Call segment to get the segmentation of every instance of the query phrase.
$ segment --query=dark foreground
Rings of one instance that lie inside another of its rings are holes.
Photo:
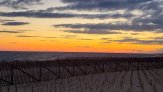
[[[0,85],[3,86],[16,85],[20,84],[37,83],[45,82],[55,80],[57,80],[69,78],[73,78],[73,77],[86,75],[103,73],[114,72],[134,71],[144,70],[148,70],[163,69],[163,57],[143,57],[139,58],[134,57],[128,58],[130,57],[118,57],[110,58],[112,57],[89,58],[83,57],[85,58],[71,58],[54,60],[44,61],[37,61],[33,62],[29,61],[19,62],[21,61],[5,62],[1,62],[0,65]]]

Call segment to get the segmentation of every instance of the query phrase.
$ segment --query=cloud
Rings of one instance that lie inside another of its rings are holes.
[[[153,0],[133,0],[135,1],[131,0],[58,0],[58,1],[63,3],[67,5],[67,6],[62,7],[58,7],[58,9],[64,10],[66,9],[70,9],[87,10],[98,9],[102,10],[106,9],[108,10],[115,9],[130,8],[134,8],[138,6],[139,4],[144,3],[151,1]],[[11,7],[12,8],[19,9],[19,8],[23,9],[27,9],[26,6],[36,5],[40,5],[40,4],[44,5],[44,4],[49,1],[43,0],[1,0],[0,3],[1,6]],[[51,8],[51,7],[52,6],[48,7]]]
[[[4,23],[2,22],[8,22],[13,21],[15,20],[10,20],[0,19],[0,22]]]
[[[57,12],[59,13],[44,12],[40,10],[38,11],[32,11],[16,12],[0,12],[0,16],[11,17],[26,17],[41,18],[76,18],[74,17],[81,18],[93,19],[97,18],[99,19],[114,18],[129,18],[135,16],[132,14],[82,14],[66,13],[61,13]]]
[[[142,40],[137,38],[125,37],[123,39],[117,40],[108,40],[109,44],[111,42],[126,43],[133,44],[138,44],[151,45],[163,45],[163,40],[154,40],[156,39],[148,40]],[[103,42],[106,43],[108,42]]]
[[[163,26],[150,25],[146,24],[139,25],[137,24],[130,24],[118,22],[114,23],[116,24],[111,23],[107,23],[91,24],[66,24],[54,25],[54,27],[62,27],[74,29],[77,30],[75,29],[80,29],[95,30],[97,33],[99,29],[99,33],[101,29],[102,30],[103,30],[104,33],[104,30],[118,30],[133,31],[140,31],[138,32],[147,31],[159,31],[155,29],[163,29]],[[71,32],[77,32],[75,31],[71,30],[73,31]],[[162,32],[163,30],[158,30]]]
[[[37,37],[44,38],[58,38],[58,37],[46,36],[42,36],[30,35],[19,35],[16,37],[27,38],[33,38]]]
[[[59,38],[57,37],[52,37],[48,36],[50,37],[43,37],[46,38]]]
[[[30,24],[27,22],[6,22],[1,25],[13,26],[17,26]]]
[[[26,7],[28,5],[41,4],[41,0],[1,0],[0,2],[0,6],[4,6],[13,8],[16,9],[20,9],[18,8],[22,9],[26,9],[25,5]]]
[[[36,37],[42,37],[40,36],[35,36],[23,35],[19,35],[16,37],[26,38],[30,38],[33,37],[31,38]]]
[[[116,13],[114,12],[109,14],[112,14],[112,18],[126,18],[129,20],[125,23],[118,23],[113,25],[113,24],[92,24],[80,25],[83,29],[85,25],[85,28],[93,29],[91,28],[101,29],[118,30],[122,30],[141,31],[148,31],[159,32],[163,32],[163,19],[162,21],[163,15],[163,10],[162,6],[163,2],[162,0],[124,0],[86,0],[88,1],[82,0],[62,0],[62,2],[67,3],[69,3],[69,5],[62,7],[57,8],[60,10],[65,10],[67,9],[72,10],[91,11],[89,10],[96,11],[101,11],[105,10],[106,12],[109,11],[123,10],[125,12],[121,13],[120,12]],[[79,27],[79,25],[78,25],[66,25],[64,26],[74,27],[72,28]],[[109,17],[105,17],[106,20]]]
[[[60,35],[60,38],[64,38],[73,39],[77,37],[77,35]]]
[[[9,13],[0,12],[0,16],[13,17],[27,17],[42,18],[64,18],[75,17],[75,15],[74,14],[60,13],[47,13],[41,12],[37,11],[39,12],[30,11],[27,11],[23,12],[7,12]]]
[[[151,1],[153,0],[133,0],[135,1],[131,0],[62,0],[62,2],[66,3],[70,3],[69,4],[68,6],[59,8],[60,9],[72,9],[85,10],[89,10],[96,9],[96,10],[98,9],[103,10],[108,9],[106,10],[117,9],[123,9],[121,8],[127,9],[125,8],[129,9],[129,8],[131,9],[137,7],[139,4],[144,3]]]
[[[163,40],[163,39],[162,35],[161,37],[159,36],[157,37],[149,37],[149,39],[159,40]]]
[[[143,35],[140,33],[132,33],[129,35]]]
[[[93,39],[81,38],[82,39],[77,39],[80,40],[93,40]]]
[[[97,30],[105,32],[103,31],[107,30],[111,30],[112,32],[115,30],[138,31],[140,32],[145,31],[158,32],[162,33],[163,31],[163,19],[162,21],[163,15],[163,9],[162,4],[163,6],[163,1],[161,0],[61,0],[61,2],[65,4],[65,6],[61,6],[55,7],[49,6],[48,8],[41,10],[37,9],[20,11],[16,11],[16,9],[13,11],[8,12],[8,11],[4,12],[0,12],[0,16],[9,17],[22,17],[43,18],[81,18],[94,19],[96,18],[101,19],[124,18],[128,21],[121,23],[119,22],[115,23],[111,23],[91,24],[79,24],[73,25],[75,24],[63,25],[59,25],[65,27],[71,28],[74,30],[68,30],[66,31],[75,33],[79,32],[82,33],[83,31],[79,27],[84,28],[86,33],[90,33],[94,32],[92,31],[93,29],[95,33],[99,33],[98,32]],[[38,4],[42,1],[46,2],[43,0],[16,0],[13,5],[17,5],[20,6],[24,4],[29,6],[33,1],[33,3]],[[2,0],[3,4],[8,5],[3,3],[9,3],[9,5],[12,5],[12,4],[10,0]],[[74,13],[73,10],[77,10]],[[88,13],[91,12],[92,14]],[[98,12],[97,14],[95,13]]]
[[[103,30],[64,30],[64,32],[76,33],[85,34],[104,34],[102,35],[109,34],[122,34],[119,32],[115,32]]]
[[[101,38],[101,40],[110,40],[112,38]]]
[[[0,33],[23,33],[20,31],[15,31],[3,30],[4,31],[0,31]]]

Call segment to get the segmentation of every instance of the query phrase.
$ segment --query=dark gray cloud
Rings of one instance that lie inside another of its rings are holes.
[[[36,37],[42,37],[40,36],[35,36],[23,35],[18,35],[17,37],[27,38]]]
[[[6,22],[1,25],[13,26],[17,26],[30,24],[27,22]]]
[[[64,13],[56,13],[44,12],[40,10],[41,11],[33,11],[17,12],[0,12],[0,16],[11,17],[26,17],[41,18],[76,18],[74,17],[83,18],[92,19],[96,18],[100,19],[113,18],[130,18],[134,16],[135,15],[129,14],[117,14],[119,13],[115,14],[80,14]]]
[[[54,27],[62,27],[76,29],[83,29],[92,30],[96,30],[98,33],[98,29],[100,33],[100,30],[122,30],[137,31],[141,31],[139,32],[144,31],[156,31],[156,29],[163,29],[163,26],[159,26],[158,24],[158,26],[154,25],[142,24],[143,25],[134,24],[118,23],[117,21],[117,24],[106,23],[92,24],[66,24],[54,25]],[[158,30],[161,31],[163,30]],[[75,30],[74,32],[76,32]]]
[[[4,31],[0,31],[0,33],[23,33],[20,31],[15,31],[3,30]]]
[[[161,0],[60,0],[64,3],[68,4],[67,6],[61,7],[49,7],[48,9],[42,10],[28,11],[6,12],[0,12],[0,16],[9,17],[24,17],[43,18],[85,18],[92,19],[96,18],[100,19],[119,18],[124,18],[128,19],[128,21],[123,23],[118,22],[114,24],[114,23],[88,24],[71,24],[55,25],[57,26],[61,26],[69,28],[71,28],[74,30],[68,30],[68,32],[77,33],[83,33],[81,32],[90,33],[102,33],[99,31],[103,31],[103,33],[108,33],[104,30],[109,30],[113,32],[112,30],[128,30],[141,32],[144,31],[149,31],[161,33],[163,32],[163,7],[162,9],[163,1]],[[91,12],[97,11],[101,13],[99,14],[84,14],[78,13],[81,11],[77,11],[77,13],[66,13],[67,9],[70,10],[77,10],[88,11],[92,10]],[[40,0],[17,0],[13,3],[20,5],[24,3],[29,4],[32,2],[39,3],[40,3]],[[3,0],[0,3],[10,3],[11,0]],[[124,10],[124,12],[122,13],[115,11],[118,10]],[[141,13],[137,12],[133,12],[136,10],[141,11]],[[85,28],[85,31],[82,31],[81,28]],[[55,13],[53,12],[51,11],[55,11]],[[112,12],[107,12],[110,11]]]
[[[142,40],[137,38],[125,37],[123,39],[119,40],[109,40],[106,42],[104,43],[110,42],[108,43],[112,42],[125,43],[134,44],[138,44],[151,45],[163,45],[163,40],[158,40],[154,39],[150,40]]]
[[[18,8],[25,9],[27,8],[24,6],[28,5],[39,4],[41,4],[41,0],[1,0],[0,2],[0,6],[4,6],[13,8],[18,9]]]
[[[82,30],[78,29],[80,30],[64,30],[64,32],[74,33],[87,34],[104,34],[102,35],[109,34],[122,34],[120,32],[116,32],[103,30]]]
[[[15,20],[10,20],[0,19],[0,22],[5,23],[3,22],[8,22],[13,21]]]
[[[139,44],[143,44],[156,45],[163,45],[163,40],[140,40],[135,43]]]
[[[112,15],[115,17],[119,17],[119,18],[123,16],[124,18],[128,18],[130,22],[131,23],[115,24],[116,25],[110,24],[95,24],[77,25],[65,25],[65,27],[77,28],[82,27],[80,28],[96,29],[100,29],[119,30],[125,30],[140,31],[148,31],[163,32],[163,13],[163,9],[162,7],[163,1],[159,0],[133,0],[94,0],[61,0],[65,3],[69,3],[69,5],[67,6],[58,8],[58,9],[63,10],[67,9],[74,10],[72,9],[81,10],[104,10],[109,11],[122,10],[126,10],[125,13],[119,13]],[[133,16],[132,13],[134,10],[138,10],[142,12],[142,14],[136,13],[137,15]],[[124,17],[125,16],[127,17]]]
[[[69,4],[68,6],[62,7],[57,8],[59,9],[63,9],[61,10],[70,9],[79,9],[77,10],[81,9],[84,10],[97,9],[102,9],[100,10],[108,9],[106,10],[115,9],[119,9],[128,8],[126,9],[138,7],[139,4],[145,3],[150,1],[154,1],[152,0],[133,0],[135,1],[131,0],[60,0],[64,3]],[[25,8],[26,5],[40,4],[44,4],[40,1],[44,1],[42,0],[1,0],[0,3],[0,5],[14,8]]]
[[[41,12],[37,11],[39,12],[30,11],[26,11],[24,12],[10,12],[6,13],[4,12],[0,12],[0,16],[13,17],[27,17],[42,18],[64,18],[75,17],[75,15],[74,14],[60,13],[47,13]]]
[[[69,5],[65,7],[61,7],[58,9],[71,9],[86,10],[90,10],[94,9],[103,10],[107,9],[105,10],[118,9],[132,9],[136,7],[138,7],[139,4],[145,3],[153,0],[62,0],[62,2],[67,3],[69,3]]]
[[[115,40],[118,42],[128,42],[135,43],[136,41],[136,43],[140,41],[142,41],[136,38],[124,37],[126,38],[124,38],[120,40]]]
[[[33,35],[19,35],[16,37],[25,38],[33,38],[37,37],[44,38],[60,38],[58,37],[47,36],[43,36]]]

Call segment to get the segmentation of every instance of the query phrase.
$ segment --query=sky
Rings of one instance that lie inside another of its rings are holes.
[[[163,53],[163,0],[0,0],[0,51],[42,51],[77,52],[98,52],[121,53]]]

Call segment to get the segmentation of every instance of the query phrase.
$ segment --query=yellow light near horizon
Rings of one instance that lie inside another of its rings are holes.
[[[6,50],[13,50],[30,51],[58,51],[75,52],[109,52],[122,53],[123,52],[127,53],[131,52],[133,53],[140,52],[141,50],[142,54],[144,52],[152,51],[162,47],[161,45],[149,45],[151,46],[136,44],[126,44],[112,43],[104,44],[100,43],[101,41],[97,39],[98,40],[79,41],[81,40],[73,39],[58,38],[50,39],[46,39],[46,40],[42,38],[37,37],[33,38],[19,38],[11,37],[7,38],[3,37],[1,41],[1,43],[4,43],[1,45],[1,49]]]

